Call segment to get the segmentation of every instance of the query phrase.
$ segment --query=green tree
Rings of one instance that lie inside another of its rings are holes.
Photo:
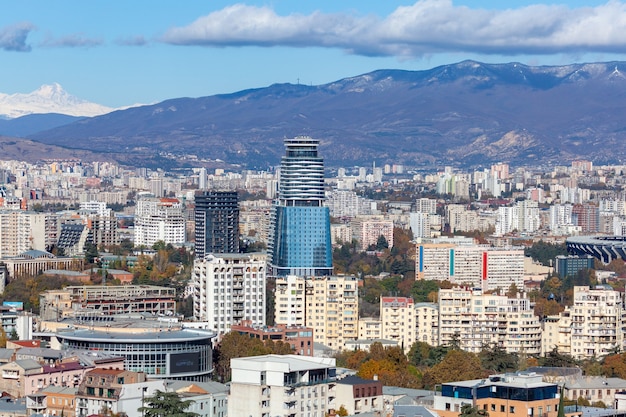
[[[540,263],[545,266],[551,266],[554,261],[555,257],[559,255],[567,255],[567,249],[565,244],[553,244],[545,242],[542,240],[534,243],[531,247],[527,247],[524,251],[526,256],[530,256],[534,260]]]
[[[475,407],[470,404],[463,404],[461,408],[461,413],[460,411],[459,417],[488,417],[489,413],[484,409],[480,409],[477,407]]]
[[[144,405],[138,409],[144,417],[195,417],[199,414],[185,410],[193,403],[193,400],[182,400],[176,392],[164,392],[156,389],[154,395],[144,398]]]
[[[96,245],[90,242],[86,242],[84,247],[85,255],[85,261],[89,264],[93,264],[95,260],[98,256],[99,254],[98,249]]]
[[[389,245],[386,238],[382,235],[380,235],[377,240],[376,246],[376,250],[380,251],[389,248]]]
[[[580,364],[576,360],[569,355],[560,353],[559,353],[556,348],[549,352],[542,358],[540,358],[540,365],[548,367],[576,367]]]
[[[512,372],[517,370],[519,359],[517,355],[512,353],[509,353],[503,348],[495,343],[491,346],[484,346],[480,353],[478,355],[480,359],[482,367],[485,369],[498,373]]]

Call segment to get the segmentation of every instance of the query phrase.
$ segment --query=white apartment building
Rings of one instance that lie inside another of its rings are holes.
[[[290,355],[266,355],[231,359],[232,379],[230,383],[230,394],[228,400],[228,416],[245,416],[272,417],[276,416],[299,417],[324,417],[330,409],[338,409],[339,405],[336,401],[336,376],[335,359]]]
[[[417,249],[416,270],[418,279],[437,280],[448,280],[452,282],[486,290],[501,289],[507,290],[513,282],[519,288],[523,288],[524,276],[524,253],[522,248],[497,248],[484,245],[467,244],[471,240],[447,239],[433,239],[423,243],[417,243]]]
[[[439,340],[438,345],[449,345],[456,337],[463,350],[479,353],[484,346],[495,344],[502,347],[509,353],[523,353],[534,355],[541,353],[541,325],[530,304],[530,300],[523,296],[512,298],[503,295],[491,294],[484,294],[479,290],[455,288],[439,290]]]
[[[382,325],[382,339],[397,341],[399,346],[402,346],[407,353],[416,339],[415,308],[414,303],[412,298],[402,297],[380,297],[380,314]]]
[[[275,318],[276,324],[287,324],[304,325],[314,329],[314,341],[325,345],[334,350],[343,350],[346,341],[358,339],[358,281],[356,277],[350,276],[330,276],[306,278],[297,276],[276,277]]]
[[[498,207],[495,233],[498,237],[514,231],[532,233],[538,230],[541,225],[538,206],[538,202],[531,200],[518,201],[513,207]]]
[[[13,257],[32,249],[45,251],[47,242],[46,225],[47,214],[14,210],[2,210],[0,213],[0,258]]]
[[[284,277],[276,277],[275,284],[275,323],[290,326],[305,326],[305,313],[307,290],[310,286],[304,278],[293,275],[289,275]]]
[[[415,336],[415,340],[429,344],[431,346],[436,346],[439,342],[439,305],[436,303],[430,303],[424,302],[424,303],[415,303],[415,321],[416,325]]]
[[[429,238],[441,235],[441,216],[436,214],[432,214],[420,212],[410,212],[410,227],[414,238]]]
[[[219,337],[230,331],[231,324],[240,324],[243,320],[250,321],[253,326],[265,326],[266,272],[266,254],[251,253],[249,254],[209,254],[203,259],[195,259],[192,277],[194,309],[194,320],[208,323],[208,328],[216,332]]]
[[[107,208],[106,203],[104,202],[91,200],[89,201],[81,202],[79,206],[79,210],[84,212],[85,211],[93,213],[100,216],[107,216],[111,214],[111,209]]]
[[[179,245],[185,243],[185,221],[182,204],[178,199],[170,198],[144,198],[138,199],[135,215],[134,240],[135,246],[145,246],[150,247],[158,241]]]
[[[334,190],[331,192],[327,192],[325,205],[329,207],[330,215],[334,217],[355,217],[359,215],[369,215],[371,211],[371,201],[357,195],[356,192],[347,190]]]
[[[421,198],[416,200],[416,211],[419,212],[429,214],[437,214],[437,199]]]
[[[544,335],[544,351],[549,351],[556,347],[559,352],[571,355],[574,359],[583,359],[600,358],[618,349],[624,350],[624,327],[626,313],[624,309],[624,294],[607,286],[599,285],[592,288],[585,286],[574,286],[574,303],[557,316],[550,317],[552,323],[548,329],[552,334],[550,339]],[[547,329],[544,324],[544,334]],[[558,329],[558,336],[554,334]]]

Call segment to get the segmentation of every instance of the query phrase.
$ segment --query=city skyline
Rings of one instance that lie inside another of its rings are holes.
[[[626,46],[621,36],[625,25],[626,3],[619,1],[595,1],[543,2],[518,0],[504,3],[490,0],[478,1],[421,0],[385,2],[316,2],[296,3],[283,1],[234,3],[219,1],[203,4],[192,2],[169,7],[141,1],[129,4],[116,1],[99,4],[54,4],[40,1],[9,4],[0,17],[0,55],[5,63],[0,70],[0,94],[29,93],[44,84],[60,83],[71,95],[110,107],[155,103],[169,98],[205,96],[288,82],[318,85],[384,68],[419,70],[470,59],[486,62],[519,62],[531,65],[554,65],[582,62],[621,60]]]

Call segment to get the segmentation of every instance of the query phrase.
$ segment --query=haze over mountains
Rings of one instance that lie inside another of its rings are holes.
[[[194,155],[252,167],[264,167],[277,164],[283,152],[282,138],[306,134],[322,140],[320,151],[329,166],[341,166],[395,163],[416,166],[428,164],[475,166],[500,161],[521,165],[548,163],[566,163],[577,158],[591,159],[597,163],[617,163],[626,158],[626,62],[617,62],[545,67],[532,67],[520,64],[488,64],[466,61],[422,71],[381,70],[319,86],[284,84],[208,97],[171,99],[157,104],[116,111],[99,116],[61,122],[55,126],[38,126],[36,119],[26,124],[32,128],[20,135],[48,144],[103,153],[123,163],[152,165],[163,162],[153,156],[159,152]],[[0,122],[0,134],[8,135],[8,129],[21,119]],[[181,158],[177,164],[189,163]]]

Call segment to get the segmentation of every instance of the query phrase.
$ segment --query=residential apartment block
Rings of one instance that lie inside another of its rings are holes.
[[[359,243],[359,247],[363,250],[365,250],[371,245],[376,245],[381,235],[386,239],[389,248],[393,247],[393,230],[394,226],[393,221],[375,218],[359,217],[352,222],[351,226],[354,239]]]
[[[417,278],[431,280],[450,280],[451,282],[487,290],[502,289],[507,290],[513,282],[518,288],[523,288],[524,276],[524,252],[522,248],[498,248],[475,244],[469,239],[440,239],[425,240],[417,245]]]
[[[336,376],[335,359],[310,357],[293,355],[266,355],[260,356],[231,359],[232,378],[230,385],[230,395],[228,401],[228,416],[254,416],[265,417],[276,416],[299,417],[304,416],[323,417],[332,409],[338,409],[339,405],[336,400]]]
[[[382,338],[384,339],[397,341],[400,346],[407,352],[416,339],[415,310],[413,299],[405,297],[380,297],[380,314],[382,326]]]
[[[185,219],[183,215],[183,208],[180,200],[173,198],[149,198],[145,197],[138,199],[135,215],[134,242],[135,246],[144,246],[151,247],[158,241],[162,241],[167,244],[179,245],[184,243],[186,239],[185,228]]]
[[[257,253],[247,254],[210,254],[201,259],[195,259],[192,277],[194,308],[194,320],[208,322],[208,328],[216,332],[219,336],[229,332],[232,325],[248,321],[253,325],[264,326],[265,321],[266,255]]]
[[[496,345],[500,346],[510,353],[525,353],[531,355],[539,354],[541,350],[541,325],[531,306],[530,300],[523,295],[513,299],[503,295],[491,294],[485,294],[480,290],[455,288],[439,290],[439,338],[438,345],[450,345],[455,339],[463,350],[479,353],[485,345]]]
[[[557,316],[548,317],[544,323],[543,349],[546,353],[555,348],[562,353],[571,355],[574,359],[586,359],[602,357],[616,350],[624,350],[624,327],[625,321],[624,294],[606,286],[599,285],[592,288],[585,286],[575,286],[573,305],[568,307]]]
[[[356,277],[350,276],[342,276],[314,277],[308,278],[293,276],[276,278],[275,320],[277,324],[296,325],[303,325],[314,329],[314,341],[325,345],[334,350],[342,350],[346,341],[351,340],[356,340],[358,336],[358,282]]]

